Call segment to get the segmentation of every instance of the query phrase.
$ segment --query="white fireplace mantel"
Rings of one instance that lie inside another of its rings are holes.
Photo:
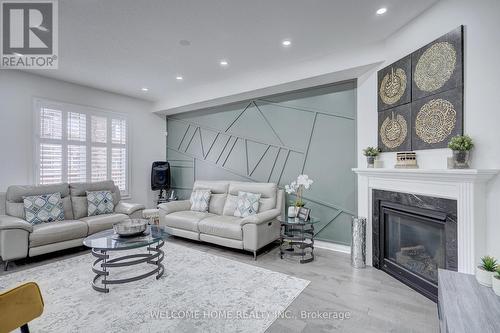
[[[457,227],[458,271],[472,274],[480,257],[486,254],[486,183],[498,174],[499,170],[489,169],[442,169],[438,170],[426,169],[400,169],[357,168],[352,169],[358,176],[358,214],[367,218],[367,234],[366,244],[367,264],[372,265],[372,190],[375,189],[422,195],[456,200],[458,216]]]

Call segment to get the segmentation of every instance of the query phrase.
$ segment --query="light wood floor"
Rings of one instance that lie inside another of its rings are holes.
[[[248,252],[237,251],[209,244],[195,242],[174,237],[170,241],[209,253],[291,275],[311,281],[309,285],[294,301],[288,309],[297,319],[278,318],[270,327],[267,332],[412,332],[438,332],[437,307],[434,303],[383,272],[374,268],[356,269],[351,268],[348,255],[321,249],[315,249],[316,261],[306,264],[300,264],[292,258],[280,260],[278,248],[272,246],[260,253],[256,262]],[[55,255],[48,255],[26,262],[22,261],[10,264],[8,272],[0,271],[0,275],[29,268],[83,253],[75,249]],[[316,315],[316,311],[328,313],[333,317],[335,312],[349,312],[351,318],[342,320],[336,319],[301,318],[301,311],[308,311]]]

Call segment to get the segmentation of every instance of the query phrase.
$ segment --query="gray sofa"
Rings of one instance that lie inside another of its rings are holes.
[[[52,185],[30,186],[10,186],[0,202],[0,247],[0,256],[5,263],[5,269],[7,269],[8,261],[22,258],[35,256],[68,248],[81,246],[85,237],[91,234],[111,228],[113,223],[119,222],[131,218],[140,218],[144,205],[122,202],[119,190],[111,180],[93,183],[75,183],[71,184],[65,183]],[[24,220],[24,212],[23,197],[42,194],[54,193],[59,191],[62,197],[65,220],[33,225]],[[87,204],[86,191],[99,191],[106,190],[111,191],[115,205],[114,213],[92,216],[87,216]]]
[[[202,189],[210,189],[212,193],[209,204],[208,212],[190,211],[191,204],[189,200],[177,201],[160,204],[160,224],[165,227],[166,231],[173,235],[239,249],[250,251],[256,256],[257,250],[274,241],[280,237],[280,224],[276,217],[282,215],[284,208],[284,191],[277,188],[276,184],[270,183],[236,182],[224,181],[196,181],[193,190]],[[261,194],[259,209],[257,214],[242,218],[233,216],[236,206],[238,191],[242,191]]]

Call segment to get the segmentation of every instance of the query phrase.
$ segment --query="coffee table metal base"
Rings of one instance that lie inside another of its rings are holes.
[[[159,241],[155,247],[150,245],[147,247],[148,253],[135,254],[109,259],[108,250],[92,249],[92,255],[97,258],[94,262],[91,270],[96,274],[92,282],[92,287],[97,291],[107,293],[110,291],[107,285],[116,284],[122,284],[143,279],[156,274],[156,279],[158,279],[164,274],[164,267],[162,263],[164,257],[164,253],[162,249],[165,241]],[[152,264],[155,268],[148,272],[140,275],[122,279],[108,279],[110,268],[123,267],[137,265],[143,263]]]

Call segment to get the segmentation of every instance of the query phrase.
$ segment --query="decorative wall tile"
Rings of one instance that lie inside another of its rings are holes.
[[[441,148],[446,148],[449,141],[454,136],[463,134],[463,114],[462,91],[461,87],[455,89],[425,98],[412,102],[412,146],[414,150],[422,149]]]
[[[413,75],[412,90],[412,99],[413,101],[458,87],[463,85],[463,25],[432,42],[416,51],[411,55],[412,59],[412,71]]]
[[[380,112],[384,110],[408,103],[411,101],[411,57],[407,56],[388,66],[378,72],[378,111]]]
[[[383,152],[398,151],[411,151],[411,104],[406,104],[387,110],[378,113],[378,146]]]

